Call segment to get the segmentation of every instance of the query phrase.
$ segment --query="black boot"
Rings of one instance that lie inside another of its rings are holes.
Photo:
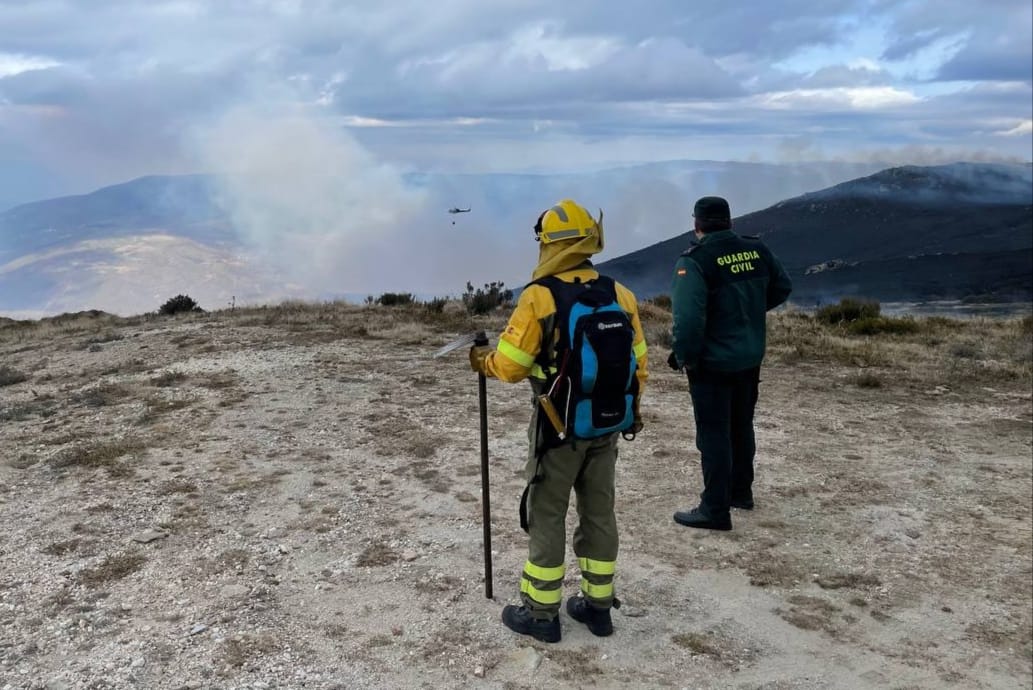
[[[603,637],[611,635],[613,631],[612,621],[609,607],[605,609],[592,607],[585,598],[580,596],[567,599],[566,609],[569,615],[577,621],[585,624],[593,635]]]
[[[730,501],[730,507],[745,510],[754,510],[754,502],[752,496],[747,495],[742,497],[733,497]]]
[[[502,612],[502,620],[505,626],[517,633],[530,636],[538,640],[549,643],[559,642],[561,638],[561,630],[560,621],[558,616],[550,620],[538,619],[534,618],[530,610],[523,606],[507,605]]]
[[[688,527],[726,531],[733,529],[729,515],[719,518],[715,518],[708,514],[701,505],[688,511],[679,511],[674,514],[674,518],[675,522]]]

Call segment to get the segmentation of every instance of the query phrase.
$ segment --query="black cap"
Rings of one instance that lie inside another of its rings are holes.
[[[727,201],[723,198],[715,196],[708,196],[700,198],[695,204],[693,211],[693,216],[698,219],[702,220],[727,221],[731,221],[730,209]]]

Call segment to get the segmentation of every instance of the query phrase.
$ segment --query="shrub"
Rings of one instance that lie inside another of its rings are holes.
[[[189,296],[180,294],[168,300],[159,308],[158,313],[162,315],[173,315],[178,313],[203,312],[204,310]]]
[[[818,309],[814,315],[817,320],[828,325],[835,325],[840,323],[857,321],[863,319],[873,319],[880,316],[881,307],[877,301],[868,301],[851,299],[847,298],[834,305],[827,305]]]
[[[661,294],[656,296],[646,301],[665,311],[671,311],[673,306],[671,295]]]
[[[434,298],[424,303],[424,306],[429,313],[439,314],[443,312],[444,308],[448,301],[447,298]]]
[[[416,302],[414,295],[410,293],[383,293],[376,299],[376,303],[387,307],[412,305]]]
[[[479,315],[488,313],[498,307],[510,303],[512,299],[512,290],[506,289],[503,281],[487,283],[481,288],[474,288],[471,282],[467,282],[466,291],[462,297],[462,302],[470,313]]]

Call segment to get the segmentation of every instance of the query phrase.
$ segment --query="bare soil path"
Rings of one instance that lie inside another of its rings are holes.
[[[644,411],[647,429],[634,443],[622,443],[617,492],[622,540],[614,637],[600,640],[563,614],[563,642],[548,646],[520,638],[501,627],[501,606],[515,600],[526,543],[517,521],[529,402],[528,388],[489,382],[496,600],[483,598],[476,384],[463,356],[431,362],[428,355],[458,332],[366,314],[340,322],[221,313],[212,316],[0,332],[0,363],[28,379],[0,389],[0,689],[173,688],[1020,688],[1033,684],[1031,509],[1033,414],[1028,380],[955,384],[902,368],[873,366],[879,387],[857,385],[857,366],[797,359],[789,342],[775,338],[758,409],[757,510],[733,512],[734,532],[695,532],[672,523],[671,513],[694,504],[701,485],[686,382],[661,365],[667,352],[658,346]],[[576,561],[571,553],[567,593],[577,592]]]

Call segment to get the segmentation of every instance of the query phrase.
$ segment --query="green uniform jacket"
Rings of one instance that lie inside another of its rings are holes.
[[[680,256],[676,264],[671,293],[673,305],[673,350],[679,363],[691,370],[699,369],[726,372],[739,371],[759,366],[763,359],[766,343],[765,313],[786,301],[792,290],[791,280],[774,254],[757,238],[737,235],[730,230],[706,233],[699,242]]]

